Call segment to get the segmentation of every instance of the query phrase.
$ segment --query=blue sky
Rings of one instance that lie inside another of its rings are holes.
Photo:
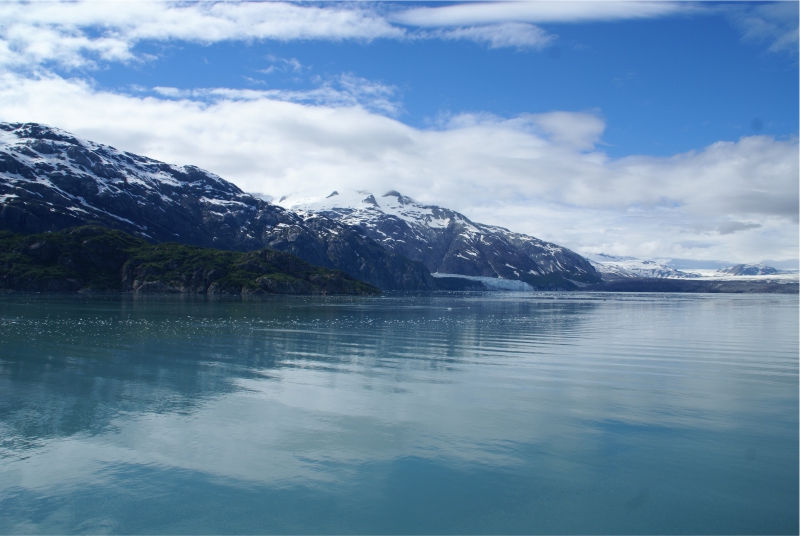
[[[382,3],[194,2],[77,0],[0,3],[0,121],[40,121],[92,140],[173,163],[198,165],[266,198],[323,194],[335,189],[396,190],[422,201],[454,208],[479,222],[498,224],[583,251],[666,259],[796,262],[798,246],[798,2],[607,2],[595,0],[554,2]]]
[[[668,155],[751,134],[765,134],[781,137],[796,135],[798,128],[798,75],[796,54],[768,52],[769,43],[743,41],[743,32],[724,11],[707,10],[647,20],[542,25],[556,39],[544,49],[488,48],[476,42],[431,40],[405,41],[378,39],[368,42],[292,41],[227,42],[208,45],[189,43],[141,43],[135,51],[159,58],[137,66],[112,64],[99,71],[86,72],[103,87],[122,90],[131,85],[166,86],[187,89],[210,87],[307,90],[345,73],[393,87],[398,120],[420,128],[432,127],[443,114],[488,112],[503,117],[560,110],[589,111],[606,119],[603,147],[612,157],[634,154]]]

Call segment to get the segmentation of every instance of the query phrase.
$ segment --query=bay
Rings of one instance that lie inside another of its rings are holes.
[[[0,295],[0,533],[240,533],[773,534],[798,532],[798,296],[516,293],[389,294],[376,298],[304,297],[242,301],[173,296],[106,296]]]

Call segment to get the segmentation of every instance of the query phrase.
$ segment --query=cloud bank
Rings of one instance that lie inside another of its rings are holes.
[[[328,79],[319,81],[319,85],[313,89],[303,90],[272,89],[266,90],[223,88],[203,88],[186,90],[172,87],[156,87],[149,91],[157,95],[174,99],[187,99],[213,103],[225,101],[239,101],[267,99],[340,107],[358,105],[375,112],[390,116],[398,116],[402,108],[395,98],[397,91],[396,87],[369,80],[349,73],[345,73]],[[148,92],[148,88],[134,88],[139,92]]]
[[[84,0],[75,2],[60,2],[0,3],[0,66],[17,68],[50,63],[69,68],[93,67],[98,60],[127,62],[141,60],[132,50],[138,42],[177,40],[207,44],[225,41],[242,41],[260,39],[287,40],[310,39],[338,40],[349,39],[403,38],[405,31],[392,25],[374,11],[355,7],[302,5],[283,2],[234,3],[230,2],[213,3],[209,2],[179,3],[146,0],[115,2]]]
[[[146,41],[181,41],[209,44],[227,41],[272,40],[283,41],[302,40],[447,39],[471,40],[493,48],[506,47],[540,49],[556,38],[532,23],[606,21],[667,16],[689,10],[688,4],[651,2],[500,2],[406,9],[392,12],[378,4],[300,4],[284,2],[175,2],[147,0],[114,2],[91,0],[65,1],[0,2],[0,67],[24,70],[46,65],[70,69],[96,68],[99,62],[127,62],[146,61],[148,56],[135,53],[136,44]]]
[[[68,69],[95,69],[105,62],[136,63],[153,58],[134,50],[139,43],[180,41],[207,44],[229,41],[357,40],[366,42],[378,39],[416,40],[422,39],[469,40],[491,48],[543,49],[558,38],[536,25],[558,23],[608,22],[663,17],[723,10],[742,31],[745,41],[768,42],[773,52],[797,49],[797,5],[791,1],[759,6],[718,6],[711,8],[688,2],[582,1],[478,2],[444,6],[395,9],[387,4],[300,4],[285,2],[175,2],[152,0],[112,2],[93,0],[0,2],[0,68],[28,71],[44,66]]]
[[[176,164],[194,164],[224,176],[247,191],[279,197],[286,195],[316,195],[338,189],[367,189],[379,194],[394,188],[419,200],[456,208],[477,221],[497,224],[567,245],[580,251],[682,258],[725,258],[735,261],[796,258],[798,243],[798,140],[752,136],[669,157],[632,156],[612,160],[599,147],[605,122],[593,113],[557,112],[502,118],[489,115],[464,114],[452,116],[431,130],[413,128],[356,102],[335,105],[278,99],[269,93],[252,92],[242,99],[221,89],[205,90],[220,97],[212,100],[194,93],[173,94],[169,98],[101,92],[84,81],[50,76],[34,79],[6,73],[0,80],[0,118],[9,121],[37,121],[64,128],[84,137]]]
[[[574,23],[596,21],[614,21],[660,17],[688,11],[695,8],[687,3],[624,1],[569,0],[565,1],[479,2],[459,4],[440,7],[417,7],[394,14],[391,19],[404,24],[422,27],[460,26],[509,22],[550,23]]]

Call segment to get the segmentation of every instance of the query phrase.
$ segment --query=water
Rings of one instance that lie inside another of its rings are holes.
[[[252,302],[163,297],[159,298],[0,295],[0,533],[798,533],[798,300],[796,296],[710,296],[530,294],[495,293],[429,296],[391,295],[378,298],[281,298]]]

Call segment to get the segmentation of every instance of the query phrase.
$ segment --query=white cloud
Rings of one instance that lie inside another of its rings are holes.
[[[746,137],[670,157],[632,156],[613,160],[597,148],[605,124],[596,114],[567,112],[525,115],[507,119],[485,115],[455,115],[435,129],[421,130],[375,113],[355,101],[331,102],[279,97],[268,92],[214,89],[214,96],[171,92],[169,99],[150,95],[122,95],[97,90],[85,82],[52,76],[35,79],[5,73],[0,79],[0,119],[7,121],[37,121],[64,128],[80,136],[173,163],[198,165],[231,180],[246,190],[276,196],[326,193],[335,189],[368,189],[380,194],[393,188],[421,200],[454,208],[479,221],[498,224],[582,250],[655,257],[720,258],[736,261],[796,258],[798,243],[798,139],[777,140],[766,136]],[[730,222],[746,222],[744,226],[734,232]]]
[[[540,28],[531,24],[515,22],[505,22],[505,23],[466,27],[440,31],[434,35],[439,38],[449,40],[468,40],[487,45],[491,48],[501,48],[508,47],[522,49],[542,49],[556,38]]]
[[[551,140],[558,144],[572,147],[579,150],[586,150],[593,149],[595,145],[600,139],[605,129],[605,123],[598,117],[591,114],[579,114],[568,112],[551,112],[534,116],[534,123],[549,136]]]
[[[226,41],[275,40],[282,41],[301,40],[448,39],[470,40],[495,48],[505,47],[541,49],[555,38],[531,23],[605,21],[666,16],[694,8],[684,3],[654,2],[515,2],[471,3],[440,7],[415,8],[387,15],[373,4],[324,3],[315,5],[280,2],[174,2],[153,0],[129,1],[78,0],[66,1],[0,2],[0,67],[33,70],[40,66],[58,65],[63,68],[97,68],[99,62],[129,62],[147,60],[147,56],[137,54],[135,48],[138,43],[178,41],[208,44]],[[409,32],[396,23],[435,30]]]
[[[576,1],[530,1],[508,2],[485,2],[465,3],[440,7],[417,7],[393,14],[392,20],[406,25],[422,27],[466,26],[510,22],[547,23],[564,23],[602,21],[611,21],[661,17],[695,9],[690,4],[681,2],[658,2],[580,0]]]
[[[277,71],[281,71],[285,72],[288,71],[298,73],[303,71],[308,68],[295,58],[291,58],[289,59],[277,57],[273,55],[269,55],[265,57],[271,64],[269,68],[259,71],[268,74]]]
[[[492,48],[542,49],[556,38],[535,24],[610,21],[661,17],[701,11],[698,5],[686,2],[589,1],[538,1],[466,3],[439,7],[419,7],[393,12],[368,4],[325,3],[314,5],[279,2],[205,2],[183,3],[154,0],[110,2],[99,0],[0,2],[0,67],[31,70],[43,65],[57,65],[63,68],[97,68],[99,62],[131,62],[151,59],[135,52],[136,44],[147,41],[181,41],[208,44],[226,41],[275,40],[323,40],[426,39],[471,40]],[[770,50],[796,50],[798,40],[796,2],[779,2],[752,7],[728,6],[722,8],[744,32],[746,40],[770,43]],[[297,72],[302,68],[295,60],[277,60],[266,70],[291,69]],[[425,29],[410,32],[397,24]]]
[[[736,5],[723,6],[730,18],[743,32],[744,41],[759,43],[769,43],[768,51],[777,52],[787,52],[796,54],[798,49],[798,3],[790,1],[780,1],[779,2],[742,6]]]
[[[135,59],[133,48],[137,43],[147,40],[163,41],[178,40],[208,44],[221,41],[263,39],[283,40],[314,39],[336,40],[351,39],[402,38],[405,32],[389,23],[373,11],[359,7],[335,5],[312,6],[281,2],[219,2],[175,3],[160,1],[133,1],[117,2],[82,0],[74,2],[0,2],[0,66],[23,68],[49,62],[70,68],[94,66],[95,59],[110,61],[130,61]]]
[[[209,103],[225,101],[250,101],[266,99],[339,107],[348,106],[357,106],[389,116],[397,116],[403,109],[396,99],[397,87],[355,76],[349,72],[340,75],[319,80],[316,88],[305,90],[292,90],[278,89],[264,90],[220,88],[180,89],[172,87],[154,87],[152,91],[157,95],[177,99],[192,99]],[[138,93],[146,92],[145,88],[135,88]]]
[[[26,68],[35,67],[43,63],[52,62],[67,68],[95,67],[95,60],[114,61],[129,61],[135,59],[130,50],[130,45],[119,38],[109,37],[90,38],[83,31],[56,29],[26,24],[4,24],[0,22],[0,67],[22,67]],[[3,6],[0,4],[0,21],[3,17]]]

